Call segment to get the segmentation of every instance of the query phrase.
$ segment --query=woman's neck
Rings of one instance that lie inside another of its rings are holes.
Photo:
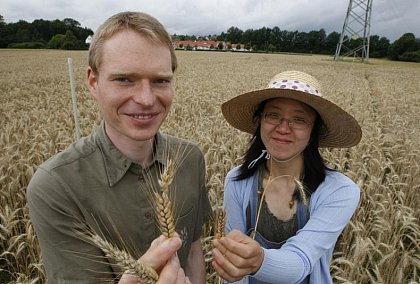
[[[304,164],[303,153],[302,153],[298,156],[297,156],[293,159],[286,162],[278,161],[274,160],[276,159],[271,158],[266,161],[266,168],[268,172],[271,177],[274,177],[282,175],[288,175],[293,176],[299,179],[304,170]]]

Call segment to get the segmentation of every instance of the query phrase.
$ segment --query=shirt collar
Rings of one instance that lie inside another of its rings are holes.
[[[102,121],[96,132],[97,144],[101,151],[103,158],[108,179],[109,186],[112,187],[122,179],[129,169],[134,172],[136,171],[140,173],[142,169],[140,165],[129,159],[120,152],[111,141],[107,135],[105,131],[105,123]],[[168,154],[164,152],[168,150],[165,147],[167,138],[159,132],[155,136],[156,145],[155,148],[155,154],[152,162],[150,167],[155,164],[159,163],[166,166],[166,154]]]

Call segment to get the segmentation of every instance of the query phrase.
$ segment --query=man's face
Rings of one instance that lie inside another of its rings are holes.
[[[94,74],[90,68],[87,69],[87,78],[90,91],[97,101],[105,122],[106,132],[111,141],[122,143],[135,143],[141,141],[147,141],[152,140],[168,113],[172,102],[173,94],[172,82],[173,76],[170,50],[164,46],[155,44],[144,36],[132,30],[125,30],[117,33],[103,44],[101,65],[98,70],[98,74]]]

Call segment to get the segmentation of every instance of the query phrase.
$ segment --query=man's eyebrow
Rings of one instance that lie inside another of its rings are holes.
[[[140,76],[135,72],[121,70],[115,70],[110,72],[109,76]],[[173,73],[158,73],[150,77],[153,77],[151,78],[167,79],[171,79],[175,76],[174,75]]]
[[[115,70],[110,72],[110,76],[128,76],[135,75],[135,73],[127,71],[121,70]]]
[[[157,74],[155,77],[162,79],[173,79],[174,75],[173,73],[160,73],[162,74]]]

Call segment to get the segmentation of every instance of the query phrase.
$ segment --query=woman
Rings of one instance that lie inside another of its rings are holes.
[[[222,104],[222,111],[225,118],[232,126],[242,131],[253,134],[250,145],[241,165],[231,170],[226,177],[224,203],[227,219],[226,228],[227,236],[214,241],[213,266],[219,275],[229,282],[245,279],[249,283],[332,283],[329,267],[334,247],[338,237],[352,216],[359,202],[360,192],[358,186],[343,174],[326,167],[319,151],[319,147],[350,147],[355,145],[361,140],[361,128],[354,118],[338,106],[322,97],[318,81],[306,73],[295,71],[287,71],[276,75],[270,82],[268,88],[242,94]]]

